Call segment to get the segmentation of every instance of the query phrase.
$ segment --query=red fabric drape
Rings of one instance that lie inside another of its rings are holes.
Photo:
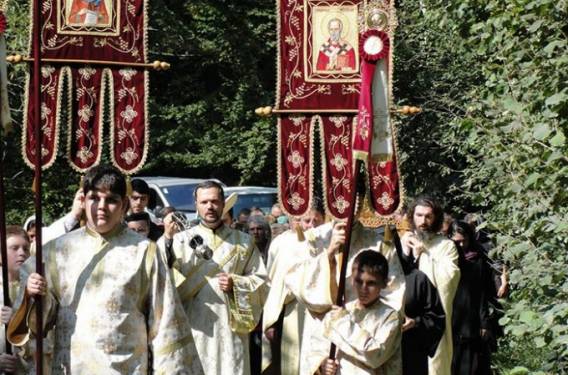
[[[103,101],[101,89],[103,85],[103,70],[87,66],[79,69],[75,68],[71,69],[72,94],[73,92],[71,126],[68,136],[68,147],[70,164],[78,171],[83,172],[97,163],[100,159],[102,148],[102,126],[103,116],[102,111]]]

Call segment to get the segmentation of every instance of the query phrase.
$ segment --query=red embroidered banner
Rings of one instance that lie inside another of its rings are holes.
[[[42,58],[109,61],[132,62],[146,62],[146,41],[145,14],[147,4],[145,0],[42,0],[42,24],[40,25],[42,45]],[[30,56],[34,53],[30,42]]]
[[[304,215],[310,207],[313,165],[311,139],[314,130],[321,130],[321,163],[323,175],[323,196],[327,213],[335,219],[346,219],[356,203],[350,201],[353,184],[353,157],[365,161],[370,213],[362,220],[364,224],[376,226],[392,220],[394,213],[402,206],[403,192],[397,161],[395,128],[390,115],[392,107],[392,67],[394,31],[397,25],[394,3],[382,0],[278,0],[278,72],[276,108],[282,116],[279,122],[279,177],[280,199],[285,210],[296,216]],[[309,142],[301,144],[297,141],[302,135]],[[357,108],[358,114],[341,114]],[[297,113],[294,118],[289,113]]]
[[[51,166],[55,160],[56,156],[59,139],[60,116],[62,92],[62,77],[61,70],[49,65],[43,65],[41,73],[41,91],[42,99],[40,108],[41,112],[42,148],[42,153],[41,158],[43,169]],[[31,103],[30,96],[34,89],[33,81],[28,75],[26,84],[24,124],[28,124],[22,134],[23,154],[24,160],[29,167],[33,169],[36,156],[36,142],[34,130],[32,123],[34,116],[35,107]]]
[[[370,162],[368,169],[371,194],[371,200],[373,207],[378,214],[382,216],[390,216],[399,208],[401,201],[401,187],[396,155],[394,155],[392,160],[375,162]]]
[[[87,67],[77,69],[75,68],[71,69],[71,81],[73,84],[74,100],[72,100],[71,124],[68,134],[68,153],[71,166],[76,170],[83,173],[88,169],[100,161],[102,150],[102,143],[103,121],[102,110],[104,103],[102,99],[104,96],[103,89],[103,70],[85,66]]]
[[[32,25],[33,30],[40,29],[42,59],[50,59],[51,64],[43,69],[42,100],[43,157],[42,162],[43,169],[49,167],[55,159],[57,151],[60,121],[64,120],[68,131],[67,151],[70,164],[76,171],[83,172],[100,161],[103,142],[102,138],[104,119],[110,117],[111,161],[126,174],[133,174],[143,166],[148,148],[147,98],[148,74],[144,71],[126,67],[104,66],[104,62],[138,63],[146,61],[146,20],[147,0],[43,0],[42,5],[42,25]],[[35,109],[33,101],[26,101],[25,130],[23,140],[23,155],[27,164],[33,168],[34,162],[33,113]],[[65,104],[69,117],[60,120],[58,115]],[[105,107],[109,96],[111,105],[110,110]],[[60,91],[64,85],[69,89],[65,94]],[[32,88],[28,79],[28,93]],[[34,51],[30,43],[30,54]]]
[[[313,147],[312,140],[312,121],[308,116],[281,116],[278,120],[278,142],[279,146],[278,161],[279,199],[285,212],[291,215],[300,216],[306,213],[311,206],[312,194],[312,182],[313,168],[312,151]]]
[[[111,142],[112,148],[111,157],[114,164],[122,171],[128,174],[134,171],[145,162],[148,146],[148,133],[146,103],[146,97],[147,71],[126,68],[118,70],[112,70],[113,94],[111,96],[114,106],[112,110],[114,122],[111,133]]]
[[[348,116],[344,115],[337,116],[320,116],[320,124],[321,136],[322,144],[322,158],[325,163],[322,163],[323,173],[323,187],[325,207],[329,215],[337,219],[347,219],[351,204],[350,200],[353,175],[353,164],[351,148],[351,129],[356,118],[352,115]]]
[[[297,110],[356,109],[359,94],[360,66],[358,47],[358,16],[360,0],[278,0],[279,17],[278,21],[278,71],[276,109]]]

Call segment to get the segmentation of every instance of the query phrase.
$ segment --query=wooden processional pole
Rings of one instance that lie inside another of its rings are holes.
[[[35,166],[34,181],[36,238],[35,242],[36,250],[36,272],[44,277],[44,270],[42,258],[42,149],[41,103],[41,14],[42,4],[41,0],[34,0],[33,25],[32,46],[33,44],[33,79],[34,89],[32,94],[32,98],[34,105],[34,116],[33,116],[35,135]],[[35,362],[37,375],[43,375],[43,298],[39,295],[35,297],[36,327],[36,351]]]
[[[345,244],[343,245],[342,252],[340,272],[339,282],[336,300],[335,303],[338,306],[344,306],[344,301],[346,277],[347,266],[349,253],[350,252],[351,238],[356,210],[357,200],[357,190],[358,182],[361,166],[361,160],[356,159],[354,165],[353,177],[351,189],[351,194],[349,202],[351,208],[346,225],[346,229]],[[331,343],[329,357],[331,359],[335,359],[336,355],[336,345]]]
[[[5,202],[4,179],[4,155],[3,144],[4,140],[0,138],[0,250],[2,262],[2,276],[3,296],[4,306],[11,306],[9,291],[8,267],[7,254],[6,220],[5,213]],[[5,350],[7,354],[12,354],[12,347],[8,340],[6,334]],[[6,328],[7,330],[7,323]]]

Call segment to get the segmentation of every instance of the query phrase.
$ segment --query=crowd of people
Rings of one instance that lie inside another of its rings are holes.
[[[491,353],[495,351],[499,334],[500,299],[508,294],[507,269],[487,256],[492,241],[485,233],[475,231],[478,218],[470,215],[459,221],[443,211],[437,200],[420,196],[395,220],[396,224],[370,229],[357,222],[349,229],[344,222],[327,219],[323,208],[316,203],[304,217],[287,217],[277,203],[266,213],[255,206],[233,214],[231,204],[226,204],[222,186],[212,180],[199,184],[194,193],[198,218],[190,222],[172,206],[151,214],[147,208],[151,191],[142,179],[134,179],[130,184],[114,166],[96,166],[87,172],[69,213],[41,231],[44,275],[37,274],[32,253],[38,230],[32,217],[21,226],[6,227],[8,281],[12,306],[2,306],[1,318],[14,354],[7,354],[4,339],[0,340],[0,372],[35,374],[35,306],[40,296],[43,303],[43,353],[44,373],[59,374],[355,374],[454,375],[491,374]],[[347,263],[344,304],[338,303],[339,267],[344,259]],[[348,229],[351,233],[350,251],[346,259],[341,255]]]

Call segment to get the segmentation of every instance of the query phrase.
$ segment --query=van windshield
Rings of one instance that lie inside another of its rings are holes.
[[[176,185],[161,187],[161,189],[168,203],[172,206],[176,208],[176,210],[189,211],[195,211],[195,201],[193,196],[193,192],[197,184],[185,184],[181,185]]]
[[[238,199],[233,209],[233,216],[236,217],[239,213],[241,209],[246,208],[251,209],[249,208],[255,207],[259,208],[266,214],[270,214],[272,206],[276,201],[277,197],[275,193],[269,193],[267,194],[239,194]]]

